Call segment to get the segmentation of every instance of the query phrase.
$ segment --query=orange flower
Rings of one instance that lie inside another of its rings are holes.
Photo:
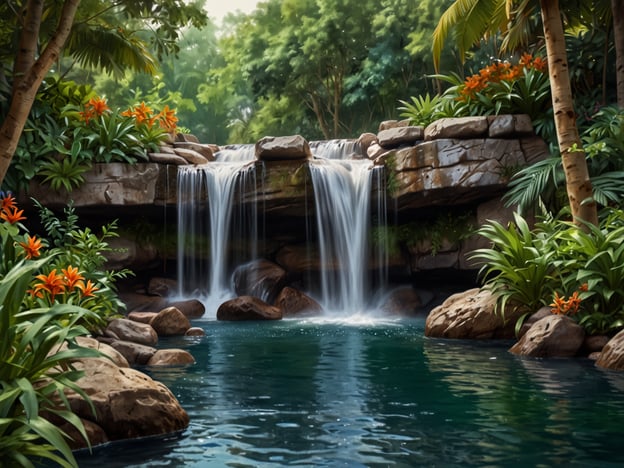
[[[84,297],[95,297],[94,292],[98,290],[100,288],[98,288],[93,284],[91,280],[88,280],[86,284],[82,281],[78,281],[75,286],[82,291],[83,298]]]
[[[96,115],[100,116],[110,109],[105,101],[107,100],[97,97],[90,99],[87,104],[88,108],[92,109]]]
[[[47,275],[43,274],[35,276],[41,283],[36,284],[34,289],[35,295],[40,292],[45,291],[50,294],[50,297],[53,302],[56,295],[63,293],[65,290],[64,278],[62,274],[57,274],[55,268]]]
[[[523,53],[519,61],[520,64],[526,66],[526,67],[530,67],[533,61],[533,58],[531,54],[527,53]]]
[[[23,215],[24,210],[18,210],[16,206],[11,206],[10,208],[4,209],[4,207],[0,213],[0,218],[10,223],[10,224],[14,224],[22,220],[27,219]]]
[[[567,313],[573,315],[577,313],[579,309],[581,301],[578,291],[575,291],[572,295],[568,300],[566,304],[567,308]]]
[[[139,124],[149,120],[152,110],[150,107],[146,106],[144,102],[140,102],[142,103],[134,108],[133,115]]]
[[[579,286],[579,291],[584,292],[588,291],[588,283],[584,283]]]
[[[2,211],[11,209],[16,206],[15,205],[15,199],[12,194],[8,193],[2,198],[1,203],[1,208],[0,208]]]
[[[34,236],[27,235],[27,242],[20,242],[19,244],[24,250],[26,255],[26,259],[30,259],[35,258],[40,256],[40,250],[42,246],[42,242]]]
[[[79,272],[77,267],[68,266],[66,269],[61,269],[64,276],[64,284],[70,291],[77,287],[79,281],[83,280],[84,278]]]
[[[159,122],[161,127],[170,131],[175,130],[178,120],[175,116],[176,111],[174,109],[170,109],[167,104],[163,109],[158,115]]]
[[[541,72],[545,72],[547,69],[547,61],[540,57],[535,57],[534,61],[533,59],[532,67],[537,70]]]
[[[553,303],[550,304],[551,308],[552,306],[551,312],[555,314],[564,314],[565,312],[566,302],[564,298],[565,297],[559,297],[558,292],[555,292]]]

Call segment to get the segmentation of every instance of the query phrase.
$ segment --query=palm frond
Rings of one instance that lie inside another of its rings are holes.
[[[151,74],[156,73],[156,62],[143,41],[136,37],[120,29],[110,29],[99,26],[95,27],[80,23],[74,26],[66,47],[67,53],[75,57],[78,63],[83,66],[99,68],[109,73],[120,74],[127,68],[140,72]]]
[[[553,192],[556,188],[564,183],[564,176],[561,164],[561,158],[557,157],[550,157],[536,163],[523,169],[517,173],[509,184],[509,191],[504,195],[503,200],[507,206],[518,205],[520,212],[523,213],[538,205],[542,199]]]

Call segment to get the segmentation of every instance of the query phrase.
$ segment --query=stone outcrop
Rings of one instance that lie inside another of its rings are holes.
[[[95,417],[90,407],[81,397],[73,393],[68,394],[71,410],[81,418],[100,428],[105,435],[105,440],[112,441],[157,435],[163,435],[177,432],[187,428],[189,421],[188,415],[171,392],[163,384],[153,380],[148,376],[132,368],[121,368],[105,358],[90,358],[80,360],[74,363],[76,369],[83,371],[85,375],[76,382],[91,400],[95,409]]]
[[[495,312],[496,299],[491,292],[485,289],[474,288],[467,291],[452,295],[439,306],[431,310],[426,320],[425,335],[429,337],[471,339],[513,338],[516,321],[524,312],[510,307],[503,314]]]
[[[241,296],[225,302],[219,306],[216,316],[217,320],[226,321],[270,320],[277,320],[282,319],[282,313],[280,309],[267,303],[256,297],[250,296]]]
[[[535,322],[520,340],[511,347],[510,352],[520,355],[532,357],[572,357],[577,355],[583,344],[585,336],[583,328],[570,318],[565,316],[552,314]]]
[[[189,352],[185,350],[173,348],[157,350],[152,356],[146,364],[150,366],[176,366],[194,364],[195,360]]]
[[[312,159],[312,154],[309,145],[306,139],[299,135],[294,136],[264,137],[256,143],[256,158],[264,161],[302,159]]]
[[[154,347],[158,342],[158,336],[155,330],[150,325],[126,319],[119,318],[111,321],[108,325],[104,334],[118,340],[128,341]]]
[[[622,330],[609,340],[607,344],[605,345],[596,362],[596,366],[603,368],[621,371],[624,370],[624,330]]]
[[[264,259],[261,259],[239,266],[235,271],[233,275],[234,288],[237,295],[242,296],[248,295],[257,297],[268,303],[273,303],[281,290],[286,285],[287,279],[287,272],[277,264]]]
[[[277,307],[282,311],[283,316],[288,316],[302,314],[319,314],[323,312],[322,306],[315,300],[304,293],[292,287],[288,286],[281,290],[274,304]]]
[[[191,328],[191,324],[189,320],[180,310],[175,307],[167,307],[159,312],[151,319],[149,323],[159,336],[166,336],[185,335],[186,331]]]

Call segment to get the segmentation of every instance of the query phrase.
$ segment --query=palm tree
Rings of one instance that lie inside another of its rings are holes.
[[[562,158],[566,181],[566,188],[572,216],[577,224],[581,225],[585,222],[597,224],[597,206],[592,195],[592,186],[576,122],[571,91],[561,13],[558,0],[539,0],[549,65],[549,74],[557,138]],[[442,45],[451,29],[455,28],[457,46],[462,54],[484,36],[501,31],[504,36],[503,46],[510,48],[522,43],[528,36],[528,20],[533,10],[532,0],[524,0],[518,8],[514,9],[512,0],[457,0],[442,16],[434,33],[433,43],[434,63],[438,64]]]

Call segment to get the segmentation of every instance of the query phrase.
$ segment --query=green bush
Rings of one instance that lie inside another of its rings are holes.
[[[519,215],[506,227],[494,221],[480,228],[479,233],[492,242],[491,247],[475,250],[470,258],[484,263],[481,273],[484,284],[497,296],[499,310],[504,311],[507,304],[514,304],[528,308],[530,314],[545,305],[550,305],[554,313],[569,314],[590,333],[615,333],[624,327],[624,214],[622,210],[608,209],[602,211],[600,226],[587,225],[587,232],[570,222],[550,218],[538,223],[531,229],[526,221]],[[525,316],[516,323],[519,328]]]

